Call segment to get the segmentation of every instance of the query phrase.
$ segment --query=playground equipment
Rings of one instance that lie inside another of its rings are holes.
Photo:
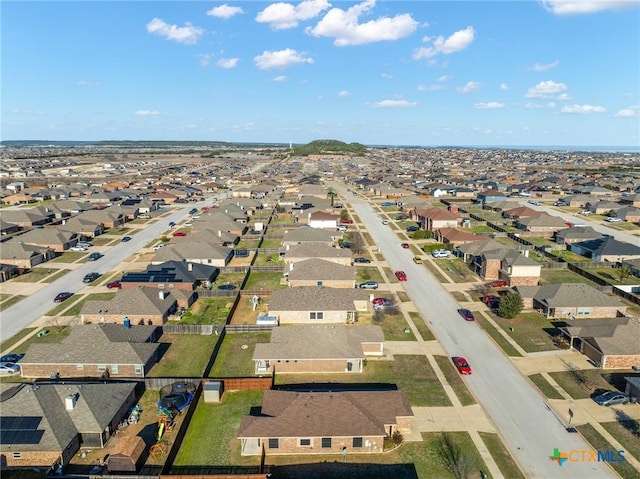
[[[181,382],[176,382],[163,387],[160,391],[160,399],[157,404],[159,408],[168,410],[170,412],[175,411],[179,412],[190,404],[196,391],[196,387],[193,383]]]

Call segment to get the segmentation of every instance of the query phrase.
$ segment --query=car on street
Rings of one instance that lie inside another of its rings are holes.
[[[463,308],[459,309],[458,308],[458,313],[467,321],[474,321],[475,319],[474,315],[473,314],[470,310]]]
[[[410,247],[411,246],[407,243],[401,243],[401,247],[404,249],[409,249]]]
[[[61,303],[72,296],[73,296],[73,293],[69,292],[61,292],[54,298],[54,302],[57,303]]]
[[[367,282],[363,282],[358,285],[358,288],[363,289],[378,289],[379,285],[378,282],[374,281],[365,281]]]
[[[166,246],[163,242],[152,247],[153,252],[154,251],[158,251],[161,247],[162,248]]]
[[[87,247],[83,246],[76,245],[71,247],[70,246],[69,250],[75,252],[82,252],[87,251]]]
[[[101,258],[102,256],[102,254],[97,252],[92,252],[88,257],[88,261],[95,261]]]
[[[117,289],[121,288],[121,282],[118,280],[111,282],[106,285],[108,289]]]
[[[20,366],[17,364],[10,362],[0,362],[0,374],[3,375],[10,375],[17,374],[20,370]]]
[[[495,288],[507,287],[508,285],[509,284],[505,281],[501,280],[497,280],[495,281],[491,282],[490,281],[489,286]]]
[[[228,283],[227,284],[223,284],[218,286],[217,289],[220,290],[233,290],[235,289],[235,285]]]
[[[407,281],[407,276],[405,272],[401,270],[399,270],[395,272],[395,275],[398,280],[403,282],[406,281]]]
[[[131,240],[133,238],[130,236],[124,236],[121,241],[123,242],[127,242]]]
[[[540,206],[540,203],[538,201],[534,200],[528,200],[527,203],[537,206]]]
[[[175,227],[176,225],[176,223],[172,221],[170,222],[169,223],[169,227]]]
[[[345,249],[347,249],[351,248],[352,244],[349,242],[343,242],[340,244],[340,248]]]
[[[387,220],[382,220],[382,225],[388,225],[389,223],[389,221]]]
[[[19,361],[24,357],[24,354],[13,353],[9,353],[11,354],[4,355],[0,357],[0,362],[6,362],[15,363]]]
[[[423,261],[421,257],[417,256],[416,255],[413,259],[414,263],[419,264],[423,264]]]
[[[410,227],[409,225],[406,229],[407,232],[414,232],[419,231],[420,228],[418,226],[412,225]]]
[[[371,263],[371,260],[367,258],[361,257],[357,257],[354,259],[354,263]]]
[[[82,281],[84,282],[82,283],[90,283],[94,281],[100,277],[100,274],[96,272],[90,272],[85,275]]]
[[[614,391],[607,391],[598,395],[593,398],[596,403],[602,406],[609,406],[616,405],[625,404],[629,401],[629,397],[626,394]]]
[[[175,237],[185,237],[187,234],[185,232],[181,231],[176,231],[178,232],[174,232],[173,235]]]
[[[189,210],[189,215],[193,215],[193,214],[197,213],[198,209],[197,208],[193,208]]]
[[[453,357],[452,359],[455,366],[461,375],[470,375],[471,373],[471,368],[467,361],[464,357]]]

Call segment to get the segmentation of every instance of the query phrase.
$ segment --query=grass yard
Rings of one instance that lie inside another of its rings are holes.
[[[407,302],[411,301],[411,300],[407,294],[403,291],[398,291],[397,294],[399,301],[403,302]]]
[[[640,284],[640,279],[632,275],[630,275],[620,281],[619,272],[621,270],[614,268],[587,268],[586,271],[599,277],[605,281],[612,285],[635,285]]]
[[[462,283],[473,282],[478,278],[476,274],[473,273],[465,262],[459,259],[438,259],[440,260],[435,260],[441,268],[447,272],[449,277],[456,283]]]
[[[578,431],[591,445],[595,450],[609,450],[613,449],[612,445],[589,423],[575,427]],[[623,462],[611,462],[610,464],[617,473],[623,478],[628,479],[640,477],[640,473],[629,463],[625,461]]]
[[[161,344],[160,351],[162,355],[158,363],[154,365],[148,375],[152,377],[191,377],[198,378],[202,377],[205,369],[219,336],[213,335],[171,334],[163,334],[158,342]]]
[[[255,324],[258,314],[262,312],[268,312],[268,306],[270,298],[270,295],[266,295],[260,296],[259,294],[260,301],[254,312],[253,305],[251,302],[252,298],[247,296],[241,296],[230,323],[233,324]]]
[[[11,279],[12,282],[21,282],[34,283],[39,282],[43,280],[54,273],[58,271],[57,269],[41,268],[33,268],[27,273],[19,275]]]
[[[420,313],[416,312],[409,312],[409,315],[413,321],[421,336],[424,341],[428,341],[435,340],[435,338],[433,334],[426,324]]]
[[[525,479],[525,478],[517,463],[513,458],[497,434],[484,432],[478,432],[481,438],[505,478],[512,479]]]
[[[611,435],[617,439],[628,452],[636,458],[640,460],[640,424],[638,420],[635,420],[629,417],[622,411],[622,414],[618,413],[619,417],[617,422],[613,422],[601,423],[601,426],[607,430]]]
[[[501,335],[499,331],[494,328],[481,314],[475,314],[475,322],[481,326],[493,340],[508,356],[513,357],[522,357],[522,355]]]
[[[529,376],[528,377],[544,395],[546,397],[550,399],[563,399],[563,396],[544,378],[541,374],[537,373]]]
[[[283,272],[261,272],[251,271],[245,287],[248,290],[264,290],[271,291],[275,289],[282,289],[289,287],[285,284],[281,283],[283,276]]]
[[[276,384],[322,383],[333,384],[395,384],[400,389],[404,390],[407,395],[409,402],[412,406],[430,406],[435,407],[452,405],[435,373],[429,363],[426,356],[420,355],[396,355],[393,361],[375,360],[368,360],[361,374],[338,375],[334,374],[302,374],[276,375]]]
[[[80,315],[81,310],[84,304],[88,301],[103,301],[110,300],[114,298],[116,294],[115,292],[107,292],[103,293],[97,293],[86,295],[79,300],[74,303],[70,308],[64,311],[64,316],[76,316]]]
[[[244,280],[246,273],[240,272],[236,273],[220,273],[216,279],[211,289],[217,289],[217,285],[228,284],[232,284],[239,288]]]
[[[27,336],[36,329],[34,328],[23,328],[20,332],[9,338],[0,343],[0,355],[3,355],[13,351],[14,345]]]
[[[381,284],[385,282],[383,277],[378,268],[374,267],[366,266],[358,266],[356,269],[356,284],[362,282],[371,280],[376,281]]]
[[[428,261],[424,261],[424,263],[427,268],[432,274],[439,282],[444,284],[448,284],[449,282],[436,266],[434,262],[427,260]]]
[[[261,244],[260,243],[260,248],[267,249],[275,249],[282,248],[282,239],[264,238]]]
[[[358,313],[358,319],[360,324],[371,324],[380,326],[383,330],[385,341],[416,341],[417,339],[401,313],[393,314],[385,313],[382,321],[380,322],[374,320],[370,314],[362,313]]]
[[[84,296],[79,294],[75,294],[69,298],[61,303],[57,304],[49,311],[44,316],[58,316],[62,315],[61,313],[70,308],[72,305]]]
[[[0,304],[0,312],[6,310],[26,297],[27,296],[19,295],[13,295],[7,299],[3,300]]]
[[[206,298],[204,297],[197,300],[182,317],[180,321],[176,321],[176,324],[225,324],[234,301],[232,297],[218,297]]]
[[[265,265],[270,266],[282,266],[284,271],[284,261],[280,259],[280,254],[276,253],[269,254],[263,253],[257,255],[254,264],[256,266],[261,266]]]
[[[434,358],[439,367],[443,373],[448,383],[452,388],[463,406],[476,404],[476,400],[470,392],[461,376],[453,364],[451,358],[444,356],[435,355]]]
[[[583,277],[567,269],[547,269],[543,268],[541,272],[539,283],[540,285],[544,285],[560,283],[582,283],[594,286],[594,283]]]
[[[69,335],[72,329],[70,326],[47,326],[38,329],[40,330],[47,330],[50,332],[44,336],[40,337],[35,334],[27,339],[21,344],[13,349],[12,352],[19,353],[25,353],[32,344],[55,343],[59,343]],[[33,333],[33,328],[29,331]]]
[[[492,314],[492,319],[528,353],[534,352],[554,350],[558,348],[554,344],[552,338],[560,333],[552,323],[537,312],[530,312],[528,313],[521,313],[513,319],[509,320]],[[513,327],[513,331],[509,330]]]
[[[67,251],[51,260],[49,262],[62,263],[73,263],[79,260],[88,256],[88,252],[75,252]]]
[[[262,333],[226,333],[212,368],[208,377],[222,378],[227,377],[245,377],[254,376],[255,367],[252,357],[256,343],[266,343],[270,341],[271,332],[266,332]]]
[[[588,370],[580,370],[575,373],[570,371],[550,372],[549,374],[558,384],[562,388],[574,399],[582,399],[589,398],[592,393],[597,389],[610,389],[611,385],[604,379],[598,370],[594,369]]]

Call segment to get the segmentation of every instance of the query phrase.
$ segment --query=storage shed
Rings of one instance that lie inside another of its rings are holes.
[[[107,470],[110,472],[131,472],[136,473],[138,465],[144,461],[145,457],[146,445],[141,436],[126,436],[119,439],[115,452],[110,455],[107,459]]]
[[[221,399],[222,393],[222,382],[218,381],[208,381],[204,383],[203,391],[204,393],[204,403],[219,403]]]

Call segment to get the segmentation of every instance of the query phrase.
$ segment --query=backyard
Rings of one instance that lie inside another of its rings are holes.
[[[270,340],[271,332],[264,332],[262,333],[226,333],[208,377],[216,378],[239,377],[245,377],[254,376],[255,366],[254,367],[253,354],[256,343],[268,343]]]
[[[210,298],[202,297],[197,300],[183,315],[179,321],[170,321],[169,324],[224,324],[227,319],[234,301],[234,297],[214,297]]]
[[[275,289],[279,289],[288,288],[287,284],[282,282],[284,276],[282,271],[271,272],[251,271],[244,289],[249,290],[262,290],[271,291]]]
[[[203,375],[219,336],[215,335],[183,334],[163,334],[159,340],[161,357],[158,362],[153,366],[148,375],[151,377],[178,377],[201,378]]]

